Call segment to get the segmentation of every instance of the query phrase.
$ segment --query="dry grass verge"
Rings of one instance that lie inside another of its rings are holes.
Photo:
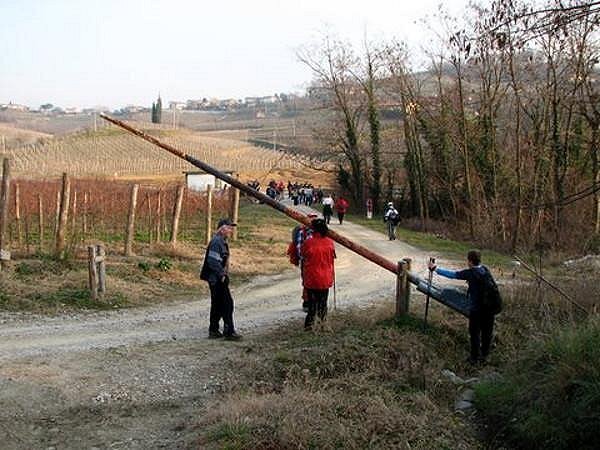
[[[374,448],[476,448],[477,440],[472,428],[453,412],[455,387],[441,376],[442,368],[459,366],[463,355],[448,351],[457,335],[445,326],[430,328],[423,335],[420,320],[408,318],[400,322],[388,319],[393,314],[390,307],[332,314],[325,331],[307,333],[299,330],[277,330],[247,346],[241,360],[235,362],[228,388],[230,393],[220,400],[199,425],[204,431],[198,443],[204,448],[266,449],[283,448],[346,448],[351,449]]]
[[[469,345],[466,319],[438,305],[432,305],[429,326],[424,330],[422,321],[423,303],[420,297],[414,296],[411,308],[412,316],[399,321],[392,320],[393,308],[383,306],[332,314],[323,330],[306,333],[297,322],[242,344],[239,358],[228,362],[230,376],[223,396],[208,408],[208,413],[200,420],[198,445],[202,448],[255,449],[412,448],[511,448],[517,445],[535,449],[545,431],[549,432],[544,442],[566,448],[573,442],[586,448],[593,448],[579,438],[583,426],[586,440],[597,427],[600,384],[597,374],[598,327],[587,326],[588,319],[551,291],[532,285],[506,282],[503,286],[505,310],[496,320],[496,344],[488,365],[472,367],[465,362]],[[442,376],[442,369],[449,369],[464,379],[478,377],[476,404],[482,409],[467,416],[454,412],[454,403],[461,389]],[[586,274],[583,280],[570,279],[569,293],[582,303],[597,294],[598,277]],[[536,437],[527,441],[526,433]],[[521,413],[514,415],[516,404]]]

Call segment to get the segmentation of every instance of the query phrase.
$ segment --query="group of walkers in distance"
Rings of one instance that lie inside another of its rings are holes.
[[[321,202],[322,206],[322,211],[324,219],[327,225],[329,225],[335,209],[337,213],[339,224],[343,224],[344,217],[349,207],[349,202],[342,196],[340,196],[336,199],[334,199],[333,194],[328,194],[330,195],[325,196]]]
[[[300,205],[312,206],[314,204],[320,204],[324,195],[323,189],[319,186],[315,188],[311,183],[293,183],[288,180],[287,187],[288,195],[295,206]]]

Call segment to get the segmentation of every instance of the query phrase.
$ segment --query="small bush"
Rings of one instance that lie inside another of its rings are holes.
[[[585,251],[586,253],[599,254],[600,254],[600,234],[595,234],[586,242]]]
[[[149,271],[151,267],[150,263],[143,261],[142,261],[138,263],[138,268],[140,269],[144,272],[148,272]]]
[[[172,263],[167,259],[163,258],[156,264],[156,268],[164,272],[167,272],[172,269]]]
[[[26,277],[40,272],[38,269],[27,263],[23,262],[18,264],[15,267],[15,273],[21,277]]]
[[[544,341],[534,342],[509,369],[503,379],[481,383],[476,389],[476,405],[484,414],[491,426],[492,432],[499,435],[505,441],[519,448],[588,449],[597,448],[597,431],[600,427],[600,322],[593,321],[578,328],[566,330]]]

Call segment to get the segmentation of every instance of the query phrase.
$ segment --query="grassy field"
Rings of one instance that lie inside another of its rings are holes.
[[[52,138],[52,135],[25,129],[18,128],[7,124],[0,123],[0,144],[4,144],[7,148],[38,143],[38,142]],[[3,149],[0,146],[0,151]]]

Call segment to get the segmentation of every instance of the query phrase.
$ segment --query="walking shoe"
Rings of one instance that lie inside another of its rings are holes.
[[[223,334],[219,331],[209,331],[209,335],[208,338],[211,339],[217,339],[223,337]]]
[[[242,339],[242,336],[238,334],[235,332],[233,332],[233,333],[225,335],[224,334],[224,339],[226,340],[237,341]]]

